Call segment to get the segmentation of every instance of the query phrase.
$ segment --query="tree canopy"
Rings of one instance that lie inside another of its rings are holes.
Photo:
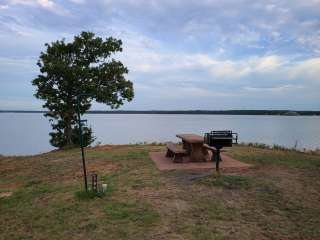
[[[79,144],[79,136],[77,122],[77,104],[79,99],[79,110],[81,114],[90,109],[93,100],[99,103],[103,103],[113,108],[117,108],[124,104],[124,101],[131,101],[134,96],[133,86],[132,82],[126,79],[124,75],[128,74],[128,69],[119,61],[111,57],[116,53],[122,51],[122,41],[111,37],[103,39],[90,32],[83,32],[79,35],[75,36],[72,42],[66,42],[64,39],[53,42],[51,44],[45,43],[46,51],[41,53],[37,64],[40,69],[40,74],[31,82],[36,88],[35,97],[45,101],[43,107],[50,111],[44,115],[50,119],[53,130],[50,134],[51,138],[50,141],[53,146],[60,148]],[[92,132],[89,127],[83,127],[85,145],[90,144],[93,140]]]

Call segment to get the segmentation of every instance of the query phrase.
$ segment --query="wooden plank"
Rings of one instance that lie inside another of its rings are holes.
[[[167,143],[167,150],[166,157],[173,157],[173,162],[178,163],[182,163],[183,161],[183,157],[186,153],[186,150],[183,149],[181,145],[175,144],[171,142]]]
[[[172,151],[172,152],[177,153],[186,153],[186,152],[183,148],[182,150],[182,146],[175,144],[170,142],[169,144],[168,142],[166,147]]]
[[[176,136],[189,143],[203,143],[204,141],[204,137],[199,135],[193,134],[177,134]]]

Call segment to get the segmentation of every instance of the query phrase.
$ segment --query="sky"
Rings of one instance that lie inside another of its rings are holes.
[[[116,56],[129,68],[128,78],[134,83],[135,97],[133,101],[124,105],[119,109],[132,110],[180,110],[269,109],[320,110],[320,0],[279,0],[273,1],[223,0],[103,0],[0,0],[0,110],[42,110],[42,102],[34,97],[35,89],[30,82],[40,73],[36,64],[40,53],[44,49],[44,44],[63,39],[69,41],[82,31],[91,31],[103,38],[111,36],[123,40],[123,52]],[[92,109],[96,110],[109,110],[108,106],[94,103]]]

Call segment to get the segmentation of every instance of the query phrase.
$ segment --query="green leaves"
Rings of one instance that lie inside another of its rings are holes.
[[[76,114],[77,96],[81,95],[79,110],[81,114],[90,109],[92,100],[108,105],[112,108],[117,108],[124,104],[124,101],[130,101],[134,98],[133,86],[132,82],[126,79],[124,75],[128,74],[128,70],[121,62],[114,59],[110,59],[113,54],[122,51],[122,41],[111,37],[104,40],[90,32],[83,32],[79,35],[74,37],[73,42],[66,43],[64,39],[45,44],[47,50],[41,53],[37,64],[40,69],[40,74],[31,82],[36,88],[35,97],[45,101],[43,107],[48,109],[51,113],[44,115],[58,122],[54,127],[54,131],[51,135],[51,143],[60,147],[66,144],[75,144],[72,139],[70,131],[75,130],[76,122]]]

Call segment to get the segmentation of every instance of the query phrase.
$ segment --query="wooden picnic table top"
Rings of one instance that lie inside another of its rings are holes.
[[[177,134],[176,137],[180,138],[185,141],[189,143],[203,143],[204,141],[204,137],[199,135],[193,134]]]

